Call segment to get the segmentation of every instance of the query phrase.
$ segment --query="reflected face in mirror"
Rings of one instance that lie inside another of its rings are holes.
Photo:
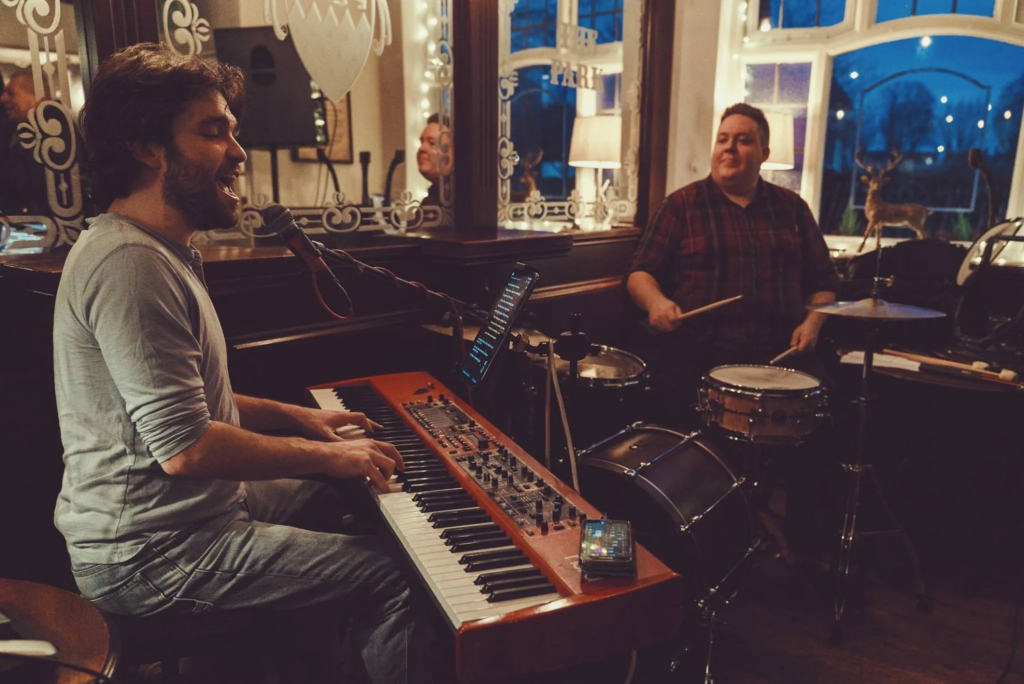
[[[711,176],[722,189],[744,191],[757,184],[761,166],[768,156],[769,148],[761,144],[761,137],[757,122],[749,117],[739,114],[733,114],[722,121],[719,128],[711,161]]]
[[[188,103],[173,122],[173,143],[166,149],[163,194],[168,204],[181,212],[192,227],[198,230],[207,230],[231,227],[238,222],[240,211],[240,201],[234,190],[233,186],[241,172],[246,155],[235,139],[238,124],[223,95],[218,92],[212,92]]]
[[[35,94],[32,78],[30,74],[20,72],[12,76],[0,96],[0,103],[5,109],[9,118],[15,122],[27,122],[28,113],[39,104]]]
[[[442,128],[436,114],[430,117],[426,126],[420,136],[420,145],[417,151],[417,163],[420,174],[432,183],[436,183],[441,175],[439,143],[442,132]]]

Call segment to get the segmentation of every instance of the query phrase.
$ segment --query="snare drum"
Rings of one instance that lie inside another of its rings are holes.
[[[704,376],[698,399],[700,413],[705,424],[716,427],[725,432],[730,438],[764,444],[796,444],[802,442],[829,419],[826,391],[818,379],[801,371],[773,366],[753,365],[729,365],[714,368]]]

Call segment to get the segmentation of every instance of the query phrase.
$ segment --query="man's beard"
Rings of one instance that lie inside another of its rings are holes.
[[[167,149],[167,166],[163,194],[168,205],[181,212],[190,227],[197,231],[230,228],[236,225],[238,220],[238,205],[232,210],[227,210],[221,200],[217,178],[206,174],[197,165],[191,164],[172,146]]]

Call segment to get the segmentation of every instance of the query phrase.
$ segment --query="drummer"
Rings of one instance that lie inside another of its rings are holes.
[[[825,374],[814,352],[825,315],[805,309],[806,304],[835,302],[839,281],[821,233],[807,204],[796,193],[761,179],[760,168],[769,155],[770,129],[763,111],[743,103],[730,106],[722,115],[711,160],[711,175],[671,193],[649,223],[631,265],[627,281],[628,291],[658,335],[651,374],[660,414],[652,418],[690,430],[700,425],[694,407],[701,377],[714,366],[734,364],[763,364],[793,346],[797,349],[782,365],[799,368],[823,379]],[[679,318],[686,312],[740,294],[741,300],[684,321]]]

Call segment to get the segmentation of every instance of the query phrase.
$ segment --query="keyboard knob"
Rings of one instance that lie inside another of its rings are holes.
[[[570,506],[568,510],[568,515],[570,519],[575,519],[577,516],[577,510],[575,506]]]
[[[543,492],[545,496],[550,496],[552,493],[552,489],[549,484],[548,486],[544,486]]]
[[[432,395],[428,395],[426,399],[427,404],[432,404],[433,402],[433,397]]]
[[[556,495],[554,501],[555,505],[557,506],[561,506],[564,502],[564,497],[560,495]]]
[[[486,451],[483,451],[479,454],[483,461],[485,463],[489,462],[490,458],[490,453]]]
[[[552,518],[552,522],[559,522],[561,518],[561,509],[556,508],[552,513],[551,520]]]
[[[549,525],[547,521],[546,520],[542,520],[539,524],[540,530],[542,534],[547,534],[548,532]]]
[[[511,468],[515,468],[517,465],[517,458],[513,455],[512,454],[509,458],[509,464]],[[507,448],[506,451],[507,453]]]
[[[580,511],[578,514],[579,521],[582,522],[586,520],[588,515],[584,512]]]
[[[543,478],[538,478],[536,483],[538,487],[543,487],[545,486],[545,482]]]
[[[489,438],[482,438],[478,440],[478,448],[481,450],[486,450],[491,448],[491,444]]]

